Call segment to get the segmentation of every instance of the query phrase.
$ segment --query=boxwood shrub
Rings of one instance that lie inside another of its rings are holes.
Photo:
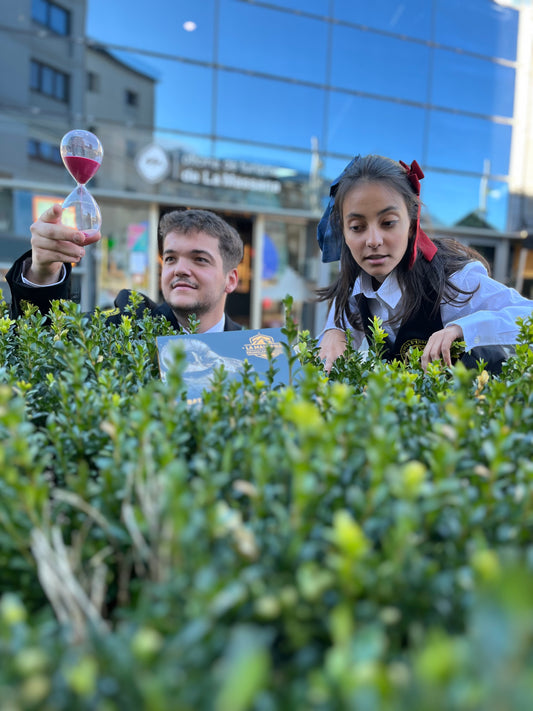
[[[352,351],[326,375],[319,361],[316,342],[293,323],[287,299],[286,351],[299,377],[297,383],[276,389],[247,370],[234,382],[220,370],[201,407],[187,405],[179,362],[166,383],[159,381],[155,338],[171,331],[166,321],[125,316],[119,326],[106,326],[102,314],[82,315],[74,304],[56,302],[48,320],[29,306],[23,320],[11,321],[5,302],[0,308],[0,709],[244,711],[359,709],[363,711],[444,710],[530,710],[533,691],[533,461],[533,320],[521,323],[520,343],[500,375],[433,364],[423,374],[415,351],[407,364],[385,364],[379,357],[383,334],[377,322],[369,358]]]

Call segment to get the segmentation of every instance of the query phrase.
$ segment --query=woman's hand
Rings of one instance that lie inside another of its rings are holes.
[[[346,335],[344,331],[337,329],[330,329],[325,332],[320,343],[320,357],[324,364],[325,371],[329,373],[334,361],[343,354],[346,348]]]
[[[451,346],[454,341],[463,339],[463,332],[461,327],[456,324],[451,324],[445,328],[435,332],[431,335],[424,349],[421,359],[421,364],[424,371],[426,371],[428,363],[441,358],[448,367],[452,365],[450,352]]]
[[[84,246],[98,241],[101,237],[100,233],[88,236],[74,228],[66,226],[61,223],[62,208],[60,204],[55,204],[43,213],[36,222],[31,225],[31,232],[32,262],[25,275],[28,280],[36,284],[43,285],[54,283],[59,277],[63,263],[78,262],[85,254]]]

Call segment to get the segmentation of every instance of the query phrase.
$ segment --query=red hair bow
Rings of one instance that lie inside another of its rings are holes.
[[[412,253],[409,260],[409,269],[413,268],[417,255],[418,247],[425,259],[429,262],[433,259],[437,251],[437,247],[420,227],[420,220],[421,204],[419,200],[416,224],[416,230]],[[421,185],[420,180],[424,178],[424,174],[416,160],[413,160],[410,166],[400,160],[400,165],[406,170],[408,179],[411,184],[416,195],[420,196]]]

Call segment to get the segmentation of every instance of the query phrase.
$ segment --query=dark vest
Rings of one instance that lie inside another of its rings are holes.
[[[419,310],[400,326],[396,339],[393,344],[388,336],[385,341],[383,357],[388,361],[397,360],[404,362],[407,358],[408,352],[411,347],[416,347],[423,350],[430,336],[435,332],[443,328],[443,324],[439,309],[434,316],[431,312],[437,295],[431,288],[430,293],[435,299],[424,299]],[[477,361],[482,360],[487,362],[486,369],[490,372],[496,374],[500,372],[503,363],[506,359],[506,352],[499,346],[482,346],[474,348],[469,352],[462,355],[460,359],[467,368],[477,368]],[[367,298],[362,294],[358,294],[356,300],[361,316],[365,334],[370,343],[371,337],[370,327],[373,321]]]

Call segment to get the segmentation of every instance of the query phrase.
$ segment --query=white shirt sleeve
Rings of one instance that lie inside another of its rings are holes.
[[[363,332],[357,331],[353,331],[348,324],[346,329],[341,328],[336,325],[334,320],[335,306],[335,300],[333,300],[331,308],[329,310],[325,325],[318,337],[318,344],[321,344],[324,334],[329,330],[338,330],[344,333],[346,332],[350,332],[353,346],[356,349],[360,349],[363,344],[366,340]]]
[[[40,284],[36,284],[32,282],[25,277],[26,272],[29,267],[29,258],[24,263],[22,268],[21,275],[21,279],[24,284],[31,287],[36,288],[48,287],[53,286],[60,284],[65,280],[66,276],[66,270],[63,264],[62,266],[58,281],[53,283],[44,285]]]
[[[444,327],[453,324],[460,325],[467,350],[477,346],[488,345],[511,345],[516,343],[519,330],[516,321],[519,317],[526,318],[533,312],[533,301],[521,296],[519,292],[489,277],[485,268],[479,261],[470,262],[462,269],[451,277],[450,281],[461,289],[470,291],[479,287],[470,300],[463,304],[441,304],[441,315]]]
[[[335,300],[333,300],[331,308],[329,309],[325,325],[322,334],[326,331],[332,329],[343,330],[336,326],[334,320],[335,304]]]

